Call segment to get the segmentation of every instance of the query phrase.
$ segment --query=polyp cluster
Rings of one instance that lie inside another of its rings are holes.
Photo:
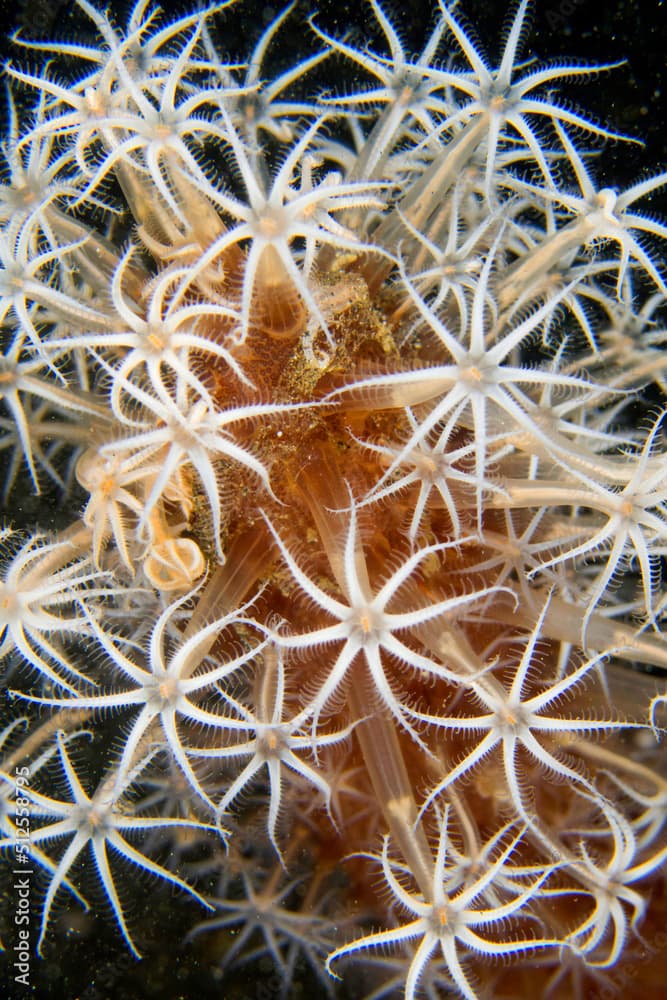
[[[664,225],[642,211],[642,200],[667,182],[663,173],[620,191],[598,186],[599,154],[612,134],[554,96],[559,80],[600,72],[581,65],[520,63],[528,0],[519,4],[497,66],[487,58],[451,6],[440,0],[422,53],[412,58],[380,3],[369,2],[379,41],[364,49],[310,21],[311,53],[273,79],[263,62],[291,7],[270,24],[246,62],[225,62],[215,42],[238,12],[231,1],[171,21],[139,0],[122,28],[86,0],[78,0],[92,39],[58,46],[20,38],[9,76],[4,182],[0,189],[1,427],[7,504],[26,489],[60,488],[73,512],[71,526],[54,533],[4,528],[0,594],[0,650],[9,716],[3,734],[2,849],[15,849],[14,772],[20,766],[30,807],[32,861],[41,876],[36,950],[49,952],[57,906],[87,906],[81,862],[97,877],[126,945],[138,958],[142,936],[128,916],[128,872],[154,875],[195,898],[203,911],[193,936],[206,935],[224,972],[266,952],[286,997],[306,964],[330,994],[347,978],[349,996],[492,995],[589,996],[629,962],[649,998],[660,905],[648,906],[665,858],[666,779],[660,774],[658,739],[666,696],[654,672],[667,669],[660,567],[667,545],[667,466],[663,414],[640,406],[644,386],[666,391]],[[343,93],[314,84],[343,64],[360,89]]]

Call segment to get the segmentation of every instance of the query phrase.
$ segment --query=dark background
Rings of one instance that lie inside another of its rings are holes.
[[[625,61],[622,67],[565,88],[565,96],[615,130],[645,140],[645,146],[611,143],[598,160],[597,168],[607,186],[626,186],[645,174],[667,168],[667,135],[665,111],[667,4],[658,0],[542,0],[533,12],[523,51],[524,58],[573,58],[591,63]],[[32,992],[14,989],[10,977],[3,993],[0,967],[0,994],[7,997],[66,998],[133,1000],[156,997],[166,1000],[215,997],[224,1000],[269,1000],[266,974],[252,968],[232,981],[216,979],[212,957],[182,947],[183,935],[200,916],[196,907],[161,890],[154,895],[144,885],[132,905],[131,921],[147,957],[138,966],[124,950],[105,903],[97,920],[68,921],[57,936],[50,935],[46,961],[32,960]],[[0,0],[0,31],[6,37],[19,27],[27,37],[52,40],[57,50],[57,38],[93,40],[90,24],[71,0]],[[248,0],[220,15],[218,37],[222,54],[241,57],[248,53],[261,30],[279,13],[281,6]],[[318,23],[338,37],[349,31],[355,45],[380,38],[370,7],[362,0],[352,4],[333,0],[320,0]],[[268,68],[279,71],[317,46],[307,40],[305,21],[316,5],[301,1],[271,52]],[[401,25],[408,49],[421,51],[438,5],[431,0],[385,4],[396,25]],[[491,60],[496,63],[507,4],[496,0],[464,0],[463,11],[486,45]],[[353,89],[356,75],[336,61],[332,88]],[[6,38],[0,39],[0,56],[36,65],[38,61],[31,53],[16,53]],[[322,995],[322,988],[307,982],[289,1000]],[[667,216],[667,196],[662,191],[651,200],[651,207]],[[185,12],[190,5],[165,2],[162,7],[172,13]],[[123,24],[127,6],[115,1],[109,5]],[[131,892],[133,876],[129,870],[125,888]]]

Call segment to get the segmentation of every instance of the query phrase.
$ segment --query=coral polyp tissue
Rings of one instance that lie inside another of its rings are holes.
[[[310,18],[310,54],[271,77],[264,61],[293,12],[287,7],[241,59],[221,55],[226,28],[240,15],[230,2],[170,19],[140,0],[121,24],[86,0],[76,0],[88,34],[58,47],[19,35],[8,77],[0,246],[2,447],[7,511],[28,491],[63,494],[72,522],[55,532],[10,524],[1,531],[0,636],[5,704],[0,847],[9,859],[28,838],[34,880],[31,947],[47,958],[58,946],[60,916],[94,905],[118,928],[118,947],[140,958],[143,927],[133,918],[132,883],[146,877],[156,895],[191,916],[190,943],[228,985],[257,958],[269,958],[275,995],[289,996],[318,980],[330,996],[594,996],[629,982],[646,997],[660,994],[667,783],[660,759],[667,661],[660,568],[667,546],[667,469],[663,412],[653,404],[667,389],[664,256],[667,227],[647,209],[667,174],[645,176],[623,191],[600,185],[605,145],[618,136],[556,96],[562,80],[601,72],[577,63],[522,63],[527,0],[518,4],[498,61],[489,59],[454,6],[440,1],[419,55],[408,54],[399,29],[376,0],[368,4],[378,41],[366,48]],[[358,90],[322,85],[344,72]]]

